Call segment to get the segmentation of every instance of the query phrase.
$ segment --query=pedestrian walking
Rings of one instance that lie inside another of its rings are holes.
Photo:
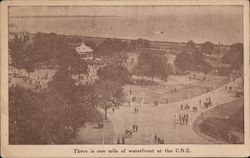
[[[185,116],[185,122],[186,126],[188,123],[188,119],[189,117],[187,113]]]
[[[122,138],[122,144],[125,144],[125,139],[123,135]]]
[[[178,89],[174,88],[174,92],[177,92],[177,90]]]
[[[155,133],[154,136],[155,143],[157,143],[157,135]]]
[[[135,130],[137,133],[138,129],[138,125],[135,125]]]
[[[208,93],[209,92],[209,88],[206,88],[206,92]]]
[[[168,104],[168,98],[166,96],[166,104]]]
[[[183,124],[183,117],[180,113],[179,115],[179,123],[182,124]]]
[[[200,117],[203,121],[204,115],[204,113],[202,111]]]
[[[190,110],[188,109],[190,108],[188,104],[187,103],[184,109],[186,110]]]
[[[157,142],[159,145],[161,141],[160,137],[158,137]]]
[[[181,110],[183,110],[183,104],[180,105]]]
[[[112,108],[113,114],[115,110],[113,106]]]
[[[161,144],[164,144],[164,140],[162,140]]]
[[[136,130],[135,129],[135,125],[133,123],[132,128],[134,133]]]
[[[134,111],[135,114],[137,112],[137,108],[135,106]]]
[[[178,117],[176,113],[174,116],[174,123],[178,122]]]
[[[117,143],[118,144],[120,144],[120,138],[118,136]]]

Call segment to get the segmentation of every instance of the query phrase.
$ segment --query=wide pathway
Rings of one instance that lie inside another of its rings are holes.
[[[219,143],[223,143],[218,141],[214,142],[215,141],[207,140],[197,135],[193,130],[192,125],[194,121],[201,113],[214,107],[220,104],[223,104],[231,101],[235,99],[234,96],[229,94],[225,89],[225,87],[222,87],[215,90],[197,97],[189,99],[185,101],[167,104],[159,104],[158,108],[150,104],[137,104],[133,103],[129,108],[128,104],[121,107],[113,112],[109,111],[108,116],[113,123],[114,128],[116,136],[114,139],[114,143],[116,143],[117,137],[123,135],[126,129],[130,128],[131,130],[133,124],[138,124],[138,132],[134,132],[132,137],[125,140],[126,144],[154,144],[154,134],[155,134],[165,141],[163,143],[170,144],[174,144],[178,143],[187,144],[198,144]],[[174,115],[177,114],[186,114],[187,112],[189,116],[189,120],[187,125],[181,125],[176,122]],[[213,106],[209,108],[205,108],[199,105],[200,98],[203,104],[207,97],[211,98]],[[188,103],[190,107],[194,106],[198,107],[198,111],[193,112],[191,107],[190,110],[180,110],[180,105],[182,104],[186,105]],[[228,86],[237,87],[240,82],[240,78],[226,85]],[[139,113],[134,113],[134,107],[137,107],[139,109]]]

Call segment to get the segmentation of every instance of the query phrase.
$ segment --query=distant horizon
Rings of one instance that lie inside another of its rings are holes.
[[[226,45],[230,45],[234,43],[243,43],[243,12],[241,6],[80,6],[78,7],[9,7],[9,29],[17,31],[28,31],[33,33],[38,32],[44,32],[48,33],[53,32],[58,34],[71,35],[77,35],[108,38],[135,39],[141,38],[153,41],[175,42],[184,43],[192,39],[195,43],[203,43],[207,41],[210,41],[216,44],[220,43]]]
[[[191,39],[187,41],[164,41],[154,40],[143,38],[139,38],[131,39],[133,38],[112,37],[95,36],[81,35],[65,34],[61,34],[53,32],[36,32],[22,31],[18,32],[12,31],[10,32],[9,30],[9,33],[24,33],[26,32],[30,34],[43,33],[50,34],[48,33],[53,33],[60,36],[71,36],[84,37],[95,38],[112,39],[129,40],[134,40],[141,39],[148,40],[150,42],[155,42],[172,43],[178,43],[187,44],[187,42],[192,41],[197,45],[200,45],[204,43],[205,42],[211,42],[215,45],[219,45],[219,43],[215,43],[212,41],[205,41],[200,43],[195,41]],[[229,44],[225,44],[221,42],[220,41],[220,45],[224,46],[228,46],[229,47],[231,45],[236,43]],[[241,42],[235,42],[238,43],[243,43]]]

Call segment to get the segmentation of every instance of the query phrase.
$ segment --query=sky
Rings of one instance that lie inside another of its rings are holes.
[[[243,41],[243,11],[241,6],[74,6],[70,7],[9,7],[9,22],[10,30],[18,31],[41,32],[53,32],[61,34],[71,34],[91,36],[126,38],[130,38],[134,39],[139,38],[144,38],[152,40],[182,42],[190,40],[200,43],[207,41],[211,41],[215,43],[231,44]]]

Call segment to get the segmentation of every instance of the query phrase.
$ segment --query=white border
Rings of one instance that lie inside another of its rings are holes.
[[[202,157],[206,156],[213,157],[245,157],[249,155],[249,8],[248,1],[234,0],[222,0],[218,1],[214,0],[178,0],[174,1],[152,0],[142,0],[134,1],[130,0],[126,1],[78,1],[74,0],[70,1],[23,1],[6,1],[1,4],[1,130],[1,146],[2,156],[7,157],[80,157],[171,157],[175,156],[180,157]],[[245,145],[177,145],[105,145],[8,145],[8,72],[8,14],[7,6],[49,6],[65,6],[72,5],[70,6],[87,5],[243,5],[244,7],[244,71],[245,85],[244,89],[245,95],[244,105],[245,115]],[[109,149],[116,148],[117,150],[128,149],[142,149],[140,148],[149,149],[155,148],[155,150],[165,148],[174,149],[179,147],[185,148],[187,147],[191,149],[192,153],[172,153],[152,154],[148,153],[128,154],[119,153],[115,154],[74,154],[73,150],[74,148],[85,149]]]

